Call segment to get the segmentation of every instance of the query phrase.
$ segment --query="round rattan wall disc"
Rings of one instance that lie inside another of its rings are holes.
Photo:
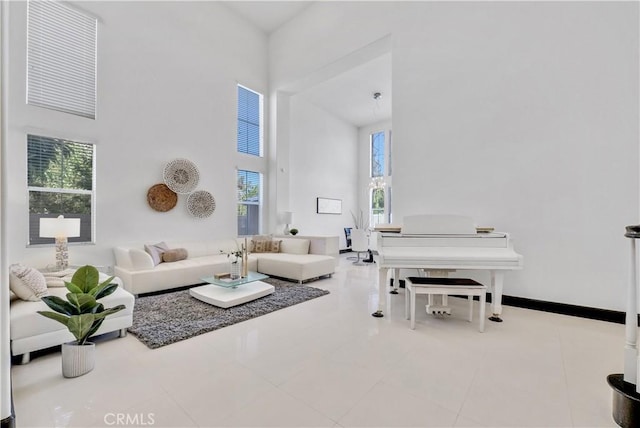
[[[187,194],[192,192],[198,184],[199,180],[199,171],[194,163],[186,159],[176,159],[169,162],[165,167],[163,173],[164,183],[173,191],[180,194]]]
[[[214,211],[216,206],[215,201],[211,193],[202,190],[191,193],[188,197],[187,202],[187,207],[188,211],[192,216],[200,218],[205,218],[210,216]]]
[[[153,185],[148,191],[147,196],[147,201],[150,207],[159,212],[165,212],[170,210],[176,206],[177,200],[177,194],[166,185],[163,183]]]

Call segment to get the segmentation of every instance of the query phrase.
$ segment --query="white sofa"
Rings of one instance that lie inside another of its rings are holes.
[[[239,238],[204,242],[166,242],[169,248],[186,248],[188,255],[188,259],[154,265],[152,258],[144,249],[144,244],[125,245],[114,248],[115,262],[114,273],[123,281],[125,289],[135,295],[203,283],[202,278],[212,276],[217,273],[229,272],[229,259],[225,253],[236,250],[244,240]],[[253,253],[248,256],[248,270],[300,282],[331,275],[335,272],[338,253],[338,237],[274,237],[273,240],[282,240],[280,253]]]
[[[24,364],[30,361],[30,352],[63,344],[74,340],[73,336],[64,325],[38,314],[37,311],[50,309],[43,301],[26,301],[18,299],[13,299],[10,306],[10,327],[11,355],[16,356],[22,355],[21,363]],[[133,317],[134,298],[132,294],[123,289],[121,280],[115,277],[113,282],[120,284],[114,293],[99,300],[108,308],[123,304],[127,308],[107,317],[96,334],[102,334],[120,330],[120,337],[126,335],[126,329],[132,325]],[[69,291],[64,287],[48,288],[49,295],[55,295],[63,298]],[[108,279],[107,275],[100,273],[100,281]]]

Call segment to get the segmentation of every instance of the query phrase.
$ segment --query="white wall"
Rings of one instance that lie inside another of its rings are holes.
[[[472,215],[481,226],[492,226],[511,233],[518,251],[524,255],[525,270],[506,276],[505,294],[551,301],[619,310],[625,309],[628,241],[623,237],[624,225],[637,223],[639,211],[638,88],[638,3],[592,2],[453,2],[332,4],[316,3],[305,10],[304,16],[276,32],[270,39],[271,78],[275,82],[298,79],[391,32],[393,41],[394,212],[397,220],[407,213],[458,213]]]
[[[291,96],[290,115],[290,145],[289,149],[290,191],[290,208],[294,213],[293,226],[299,229],[301,235],[334,235],[340,237],[340,248],[346,248],[345,238],[343,229],[353,225],[351,212],[356,212],[358,204],[357,198],[358,164],[357,150],[358,132],[356,127],[328,113],[324,110],[305,100],[301,95]],[[316,213],[316,197],[324,197],[342,200],[342,215]]]
[[[227,236],[236,229],[236,166],[267,173],[267,159],[254,160],[236,153],[236,87],[238,83],[265,94],[265,109],[268,114],[267,37],[218,2],[89,2],[72,4],[98,17],[98,117],[95,121],[36,107],[25,105],[26,2],[10,2],[9,103],[8,131],[5,143],[10,169],[7,174],[9,192],[2,196],[9,207],[7,220],[10,262],[23,262],[38,266],[53,262],[53,248],[27,248],[26,133],[30,131],[97,143],[97,170],[96,245],[70,246],[70,263],[112,264],[112,247],[125,242],[144,242],[168,239],[213,239]],[[186,210],[186,196],[180,194],[176,208],[166,213],[154,212],[146,203],[146,191],[154,184],[162,182],[163,167],[169,161],[178,157],[193,160],[200,169],[200,189],[212,192],[218,206],[212,216],[201,220],[190,217]]]

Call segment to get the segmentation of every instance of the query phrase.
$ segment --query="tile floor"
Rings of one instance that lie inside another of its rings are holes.
[[[606,381],[607,374],[621,372],[625,328],[621,325],[508,307],[504,307],[504,324],[487,322],[484,334],[465,321],[466,300],[451,299],[455,314],[443,319],[418,311],[416,329],[411,331],[404,317],[404,295],[389,296],[389,310],[382,320],[370,316],[377,306],[376,265],[354,266],[343,257],[334,277],[309,284],[330,290],[330,295],[152,351],[132,336],[99,341],[97,348],[97,367],[92,373],[70,380],[61,377],[59,352],[34,358],[29,365],[12,367],[17,428],[70,426],[79,427],[126,426],[181,427],[532,427],[616,427],[611,417],[611,391]]]

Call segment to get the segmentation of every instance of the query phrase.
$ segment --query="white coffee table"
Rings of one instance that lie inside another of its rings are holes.
[[[235,280],[221,279],[210,277],[200,278],[208,284],[192,288],[189,291],[191,296],[206,303],[222,308],[228,308],[255,300],[273,293],[276,289],[271,285],[261,281],[269,276],[254,272],[249,272],[247,277]]]

